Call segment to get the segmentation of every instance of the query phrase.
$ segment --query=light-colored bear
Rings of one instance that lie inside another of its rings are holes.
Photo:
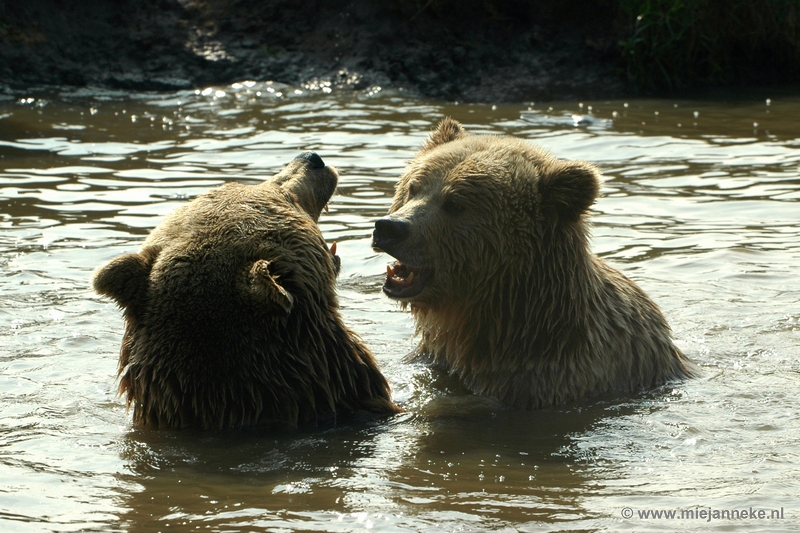
[[[588,163],[561,160],[531,144],[511,137],[467,134],[456,120],[444,119],[400,178],[389,215],[376,222],[372,245],[398,259],[388,270],[384,294],[410,307],[421,341],[410,359],[431,363],[457,375],[475,394],[493,396],[517,408],[535,408],[580,399],[608,391],[636,391],[693,374],[693,367],[673,342],[667,322],[655,303],[633,282],[590,251],[587,213],[599,192],[601,180],[598,170]]]

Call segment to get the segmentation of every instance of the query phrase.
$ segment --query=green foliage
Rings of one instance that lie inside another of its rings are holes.
[[[700,83],[732,82],[741,71],[781,65],[785,68],[800,68],[800,0],[618,0],[618,6],[625,35],[620,42],[630,80],[644,88],[680,89]]]

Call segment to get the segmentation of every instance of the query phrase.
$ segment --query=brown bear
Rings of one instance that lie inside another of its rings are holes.
[[[441,367],[458,376],[473,393],[495,397],[517,408],[535,408],[574,400],[609,391],[634,391],[693,374],[692,365],[673,343],[668,324],[659,309],[637,285],[589,251],[587,214],[599,191],[602,177],[593,165],[558,159],[543,149],[511,137],[467,134],[457,121],[444,119],[409,165],[398,183],[389,215],[376,221],[372,246],[393,256],[398,262],[389,267],[383,292],[411,309],[421,341],[409,359]]]
[[[120,391],[133,406],[133,423],[142,427],[224,429],[266,424],[282,427],[327,420],[348,412],[394,413],[400,410],[390,399],[390,388],[371,354],[356,335],[344,325],[338,310],[335,282],[339,264],[334,247],[329,251],[316,222],[337,186],[338,174],[315,153],[306,151],[275,176],[255,186],[229,183],[203,194],[172,213],[148,235],[139,252],[117,257],[94,272],[94,290],[115,300],[124,311],[126,326],[119,359]]]

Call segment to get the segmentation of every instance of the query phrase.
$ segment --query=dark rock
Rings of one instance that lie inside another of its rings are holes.
[[[172,90],[254,79],[271,80],[298,86],[326,84],[338,90],[361,90],[378,85],[386,88],[399,87],[433,99],[492,102],[617,97],[632,91],[623,84],[619,56],[613,52],[612,13],[605,13],[602,1],[557,0],[492,2],[435,0],[426,4],[403,0],[374,1],[256,0],[30,0],[0,3],[0,83],[17,89],[38,85],[102,86],[132,90]]]

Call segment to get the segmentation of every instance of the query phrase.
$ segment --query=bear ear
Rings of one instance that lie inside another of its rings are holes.
[[[566,161],[558,160],[549,168],[545,168],[539,183],[539,190],[544,208],[552,211],[560,218],[573,221],[578,219],[594,202],[599,192],[602,180],[599,171],[593,166],[584,162]]]
[[[459,122],[449,117],[445,117],[439,124],[437,128],[431,132],[430,136],[424,145],[421,151],[426,152],[440,145],[450,142],[468,135]]]
[[[245,278],[246,289],[259,303],[263,303],[275,305],[284,310],[287,315],[291,312],[295,298],[278,282],[279,276],[273,275],[270,271],[270,261],[262,259],[253,263],[247,271]]]
[[[149,274],[156,259],[162,248],[155,246],[150,246],[137,253],[125,254],[114,259],[97,269],[93,276],[93,288],[97,293],[112,298],[123,308],[135,307],[146,295],[148,284]]]

